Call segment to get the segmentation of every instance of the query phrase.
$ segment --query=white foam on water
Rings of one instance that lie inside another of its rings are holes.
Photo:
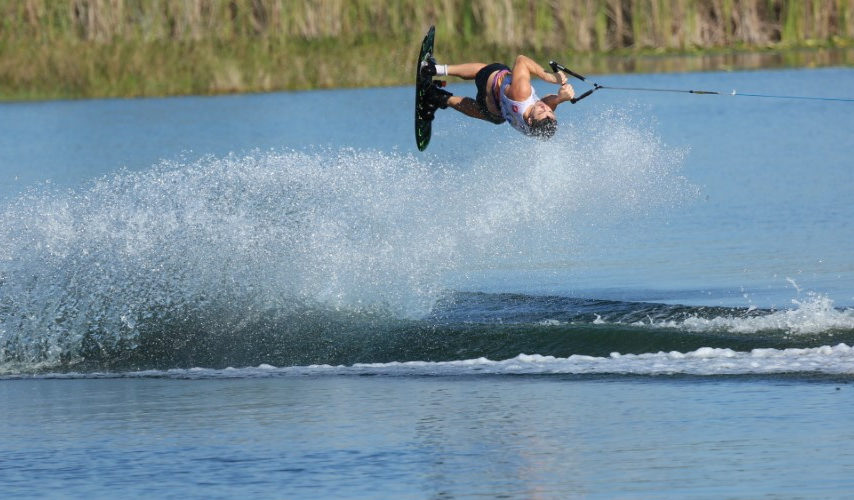
[[[639,326],[647,326],[673,328],[693,332],[710,332],[721,331],[746,334],[768,331],[780,331],[793,334],[811,334],[841,330],[854,330],[854,309],[835,309],[833,300],[820,294],[808,293],[804,300],[793,299],[792,303],[795,307],[791,309],[775,311],[767,314],[751,316],[723,316],[711,318],[705,318],[695,315],[679,320],[667,320],[635,323]]]
[[[854,348],[842,343],[837,345],[812,348],[768,349],[755,349],[748,352],[740,352],[727,349],[706,347],[689,352],[665,352],[638,354],[625,354],[613,353],[607,357],[576,355],[563,358],[549,356],[521,354],[511,359],[495,361],[484,358],[438,362],[419,361],[357,364],[346,366],[316,365],[278,368],[266,364],[248,368],[207,369],[203,368],[141,371],[121,373],[74,373],[37,375],[44,378],[159,377],[188,379],[203,378],[244,378],[290,376],[460,376],[483,375],[540,375],[561,374],[584,375],[607,374],[630,375],[695,375],[699,376],[736,375],[815,374],[854,376]]]
[[[415,362],[372,364],[358,364],[347,367],[319,366],[283,369],[288,373],[311,374],[441,375],[504,374],[625,374],[646,375],[669,374],[713,375],[771,374],[792,373],[854,374],[854,349],[845,344],[804,349],[755,349],[749,352],[737,352],[729,349],[703,348],[690,352],[664,352],[640,354],[625,354],[613,353],[608,357],[574,355],[564,358],[548,356],[520,354],[514,358],[500,361],[494,361],[482,358],[459,361],[439,362]]]

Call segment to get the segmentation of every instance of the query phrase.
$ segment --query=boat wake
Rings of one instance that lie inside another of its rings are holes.
[[[836,310],[828,300],[817,296],[786,311],[695,308],[644,303],[500,294],[453,293],[445,283],[451,274],[457,283],[471,269],[486,269],[512,254],[516,265],[537,265],[550,248],[571,254],[583,220],[618,221],[677,206],[697,193],[679,174],[681,155],[626,118],[615,114],[599,118],[609,126],[591,132],[583,144],[535,144],[525,163],[500,148],[469,165],[437,164],[412,155],[350,149],[266,152],[165,162],[142,172],[120,171],[66,192],[37,187],[0,208],[0,372],[9,376],[50,372],[81,373],[260,366],[330,366],[406,362],[452,366],[470,359],[512,360],[496,366],[522,362],[521,353],[579,361],[581,355],[613,360],[612,352],[628,355],[673,351],[689,353],[708,348],[749,352],[753,349],[803,349],[854,341],[851,310]]]

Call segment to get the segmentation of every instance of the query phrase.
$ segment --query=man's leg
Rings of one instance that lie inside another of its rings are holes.
[[[450,96],[447,102],[448,106],[467,115],[468,116],[484,120],[487,120],[478,107],[475,100],[469,97],[457,96]]]
[[[447,106],[452,108],[468,116],[479,119],[489,121],[483,114],[477,105],[475,100],[469,97],[457,96],[449,96],[446,102]],[[447,65],[447,74],[467,80],[473,80],[480,69],[484,68],[487,64],[474,62],[475,63],[468,63],[452,65]]]
[[[470,80],[474,79],[479,70],[485,67],[487,64],[479,63],[463,63],[465,64],[448,65],[448,75],[462,78],[466,80]]]

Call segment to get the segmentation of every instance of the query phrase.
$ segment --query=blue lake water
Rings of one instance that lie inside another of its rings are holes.
[[[506,497],[845,497],[854,487],[851,405],[854,346],[853,102],[603,91],[575,105],[561,105],[557,137],[545,144],[447,110],[439,113],[427,153],[414,151],[411,87],[231,96],[0,104],[0,394],[5,412],[0,421],[0,484],[15,496],[109,497],[118,489],[132,496],[409,498]],[[603,75],[593,79],[609,85],[852,98],[854,69],[831,69],[652,75]],[[448,89],[471,95],[474,86],[459,82]]]

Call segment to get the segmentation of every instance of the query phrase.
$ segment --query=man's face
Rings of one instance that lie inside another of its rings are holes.
[[[551,108],[542,101],[537,101],[532,107],[532,109],[528,119],[528,123],[530,124],[534,121],[541,120],[547,118],[556,119],[554,112]]]

